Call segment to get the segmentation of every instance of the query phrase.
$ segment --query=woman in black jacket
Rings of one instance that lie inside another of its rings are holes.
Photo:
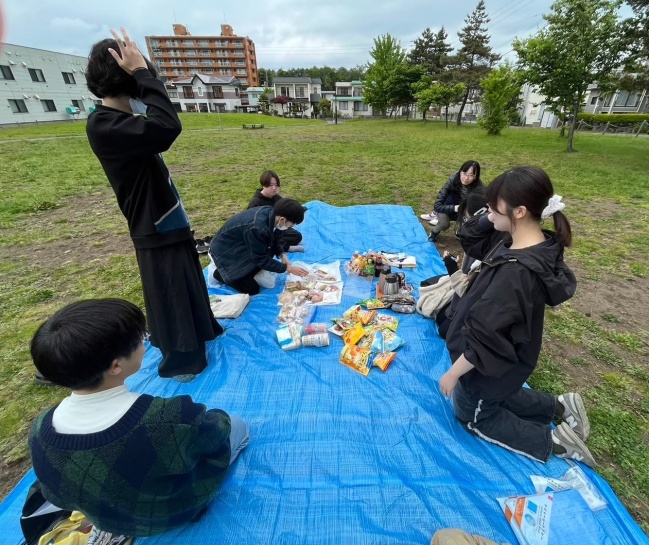
[[[438,222],[431,232],[428,239],[431,242],[435,242],[441,232],[447,230],[450,226],[451,220],[457,220],[459,206],[468,193],[479,187],[485,188],[480,178],[480,164],[476,161],[471,160],[465,162],[458,171],[452,175],[439,192],[434,205],[434,211],[437,216]]]

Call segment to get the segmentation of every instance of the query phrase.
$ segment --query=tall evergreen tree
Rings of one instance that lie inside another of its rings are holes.
[[[424,30],[420,38],[415,39],[414,46],[408,55],[408,60],[409,64],[422,67],[425,73],[431,76],[435,79],[442,79],[442,75],[448,65],[448,54],[453,50],[447,40],[448,36],[443,26],[442,27],[435,35],[429,27]]]
[[[480,0],[476,8],[465,20],[465,25],[462,30],[457,33],[462,46],[453,60],[455,72],[455,79],[465,84],[466,88],[461,104],[457,120],[457,125],[461,124],[462,113],[469,97],[478,98],[480,90],[480,82],[489,72],[494,63],[500,59],[500,55],[493,53],[490,44],[490,37],[487,31],[487,25],[490,20],[486,11],[484,0]]]
[[[422,67],[428,74],[432,64],[432,49],[435,38],[430,28],[426,28],[422,33],[421,37],[415,39],[413,48],[408,55],[408,63],[412,65]]]
[[[448,39],[448,35],[444,27],[442,26],[435,36],[431,47],[432,59],[432,70],[430,74],[434,79],[443,80],[449,79],[446,76],[448,69],[450,59],[449,54],[452,52],[453,48],[447,40]]]

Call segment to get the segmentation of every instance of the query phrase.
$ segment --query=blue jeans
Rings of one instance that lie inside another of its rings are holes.
[[[239,454],[248,444],[250,438],[248,428],[245,422],[239,417],[230,415],[231,425],[230,440],[231,450],[230,465],[233,463]]]
[[[458,382],[453,394],[453,403],[456,416],[470,432],[485,440],[517,453],[525,455],[535,460],[543,462],[547,461],[551,454],[553,445],[550,426],[556,410],[556,399],[553,395],[527,388],[523,388],[505,400],[484,400],[468,391]]]

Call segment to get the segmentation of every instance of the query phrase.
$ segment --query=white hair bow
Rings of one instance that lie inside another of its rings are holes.
[[[557,195],[553,195],[549,200],[548,204],[543,210],[541,215],[541,219],[547,219],[555,213],[561,211],[565,208],[565,203],[561,202],[563,196]]]

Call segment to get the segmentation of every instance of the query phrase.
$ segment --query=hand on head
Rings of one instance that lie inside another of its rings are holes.
[[[131,39],[126,31],[122,26],[121,30],[123,37],[122,39],[112,28],[110,31],[119,45],[121,55],[110,47],[108,50],[122,69],[130,75],[138,68],[148,68],[145,59],[135,43]]]

